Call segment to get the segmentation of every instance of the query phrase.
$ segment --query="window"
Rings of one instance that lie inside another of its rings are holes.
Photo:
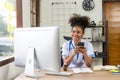
[[[16,6],[15,8],[16,4],[16,0],[0,0],[0,56],[8,56],[13,54],[13,33],[14,29],[16,26]]]

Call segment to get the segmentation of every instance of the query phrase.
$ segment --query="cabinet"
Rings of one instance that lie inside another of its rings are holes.
[[[106,21],[104,25],[94,26],[93,26],[86,27],[91,29],[91,37],[90,41],[93,45],[95,54],[95,58],[102,58],[103,60],[103,65],[105,65],[109,64],[108,62],[109,58],[108,60],[109,57],[107,56],[109,55],[108,50],[108,22]]]
[[[90,34],[92,36],[88,37],[85,37],[84,35],[83,39],[86,39],[92,43],[93,45],[94,50],[95,54],[95,58],[102,58],[103,60],[103,65],[110,64],[108,62],[109,58],[108,60],[109,56],[108,58],[109,55],[108,50],[108,22],[106,21],[104,25],[94,26],[90,26],[86,28],[90,30],[87,32],[91,32],[89,33],[85,32],[86,34]],[[64,36],[63,36],[65,40],[70,40],[71,38],[72,37]]]

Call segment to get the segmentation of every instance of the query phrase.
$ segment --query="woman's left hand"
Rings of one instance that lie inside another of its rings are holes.
[[[86,52],[86,47],[84,46],[79,46],[79,51],[84,54],[88,54]]]

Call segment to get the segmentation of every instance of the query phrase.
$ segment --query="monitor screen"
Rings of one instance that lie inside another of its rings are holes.
[[[61,64],[60,59],[61,57],[60,56],[59,39],[59,28],[57,27],[36,27],[32,28],[16,28],[14,31],[14,46],[15,60],[15,64],[18,66],[24,67],[26,63],[27,56],[29,55],[28,52],[28,48],[31,47],[35,49],[35,54],[38,61],[37,62],[37,66],[41,67],[40,68],[40,70],[45,70],[54,71],[58,71],[56,72],[60,71]]]

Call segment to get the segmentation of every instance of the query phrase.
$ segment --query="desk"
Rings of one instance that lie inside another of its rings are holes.
[[[86,73],[78,74],[73,74],[73,75],[68,77],[60,76],[46,75],[40,78],[39,80],[120,80],[120,75],[113,75],[108,71],[94,71],[94,73],[92,74],[86,74],[88,73],[84,74]],[[33,78],[27,77],[23,74],[25,73],[23,73],[14,80],[36,80]]]

